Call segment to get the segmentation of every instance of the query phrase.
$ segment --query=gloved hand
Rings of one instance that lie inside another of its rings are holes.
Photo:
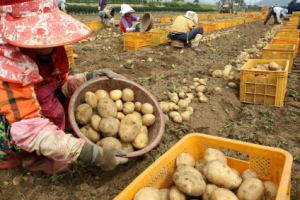
[[[135,31],[135,27],[130,27],[132,28],[126,28],[126,32],[134,32]]]
[[[108,146],[104,147],[101,147],[97,145],[93,144],[85,143],[80,154],[78,158],[78,160],[88,163],[92,163],[97,165],[97,166],[101,167],[102,170],[107,171],[111,171],[115,169],[119,164],[123,164],[127,162],[128,158],[121,157],[126,155],[128,153],[124,151],[123,150]]]
[[[135,31],[138,32],[139,32],[141,28],[140,27],[140,23],[137,23],[135,26]]]
[[[108,69],[99,69],[101,70],[96,70],[92,72],[87,73],[86,78],[86,80],[90,80],[90,79],[102,76],[106,76],[111,79],[116,78],[125,78],[125,77],[114,72]]]
[[[98,6],[98,10],[99,12],[101,8],[99,7],[101,6]]]

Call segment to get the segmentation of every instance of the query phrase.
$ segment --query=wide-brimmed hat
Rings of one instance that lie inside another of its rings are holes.
[[[196,24],[198,23],[198,15],[193,11],[187,11],[185,15],[183,16],[191,20]]]
[[[0,34],[7,43],[20,47],[33,48],[41,48],[59,46],[76,42],[85,38],[91,34],[91,29],[84,24],[67,14],[59,10],[56,0],[0,0],[0,15],[1,19],[0,24]]]
[[[121,12],[122,16],[126,14],[127,13],[134,13],[135,11],[132,7],[127,4],[122,4],[121,7],[120,14]]]

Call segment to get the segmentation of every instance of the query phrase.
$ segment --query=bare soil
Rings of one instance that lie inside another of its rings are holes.
[[[300,111],[300,89],[299,85],[300,77],[300,58],[299,53],[294,60],[292,72],[288,76],[287,90],[285,97],[284,106],[280,107],[265,105],[257,105],[241,103],[239,97],[239,77],[233,81],[238,85],[236,89],[227,87],[228,81],[218,78],[212,78],[211,71],[218,69],[224,69],[225,65],[236,59],[240,51],[251,48],[262,37],[275,26],[272,25],[263,26],[261,20],[241,25],[203,35],[208,38],[212,35],[218,35],[212,40],[208,40],[200,43],[201,53],[197,53],[191,50],[188,45],[183,49],[176,49],[167,44],[142,48],[136,51],[123,51],[123,44],[122,37],[118,35],[118,29],[107,30],[103,29],[94,31],[88,40],[73,45],[75,52],[79,56],[76,60],[75,73],[94,70],[104,68],[108,68],[147,88],[159,101],[168,100],[165,92],[172,86],[172,82],[179,87],[181,79],[186,78],[191,85],[194,77],[208,78],[206,97],[210,98],[207,103],[200,103],[197,99],[190,104],[196,109],[190,121],[180,124],[168,123],[162,140],[156,148],[141,157],[133,158],[126,164],[118,167],[114,172],[104,172],[96,166],[73,165],[67,173],[50,175],[39,172],[30,172],[19,167],[6,170],[0,170],[0,199],[7,200],[46,200],[58,199],[67,200],[89,200],[93,199],[110,200],[116,196],[132,181],[152,163],[169,149],[186,134],[196,132],[280,148],[289,152],[294,156],[291,185],[291,200],[299,200],[300,192],[300,139],[299,135],[300,125],[299,121]],[[73,17],[83,22],[87,22],[99,20],[97,15],[77,15]],[[18,186],[12,185],[12,180],[19,175],[24,176],[26,180]],[[174,16],[183,13],[152,13],[156,19],[162,16]],[[222,88],[222,93],[217,95],[211,91],[217,86]],[[162,27],[170,24],[162,25],[156,22],[154,27]],[[126,66],[129,59],[134,63],[130,67]],[[150,56],[152,62],[147,61]]]

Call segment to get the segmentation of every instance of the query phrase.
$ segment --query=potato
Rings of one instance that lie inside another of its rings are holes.
[[[154,110],[153,106],[149,103],[144,103],[143,105],[142,103],[141,112],[144,114],[152,114]]]
[[[95,114],[93,115],[92,116],[90,120],[91,126],[95,131],[100,132],[99,128],[99,124],[101,120],[101,117],[99,115]]]
[[[202,93],[206,91],[206,86],[202,85],[199,85],[196,89],[197,92],[202,92]]]
[[[164,115],[164,119],[166,125],[169,121],[169,116],[165,114]]]
[[[253,169],[248,169],[244,171],[241,175],[241,177],[243,181],[250,178],[258,178],[257,172]]]
[[[210,200],[241,200],[239,199],[238,199],[236,195],[231,191],[227,189],[223,188],[217,188],[215,189],[214,189],[210,196]]]
[[[97,104],[97,98],[95,94],[96,93],[90,92],[92,91],[87,91],[85,94],[85,102],[89,104],[91,107],[92,108],[96,108]]]
[[[195,160],[192,155],[191,155],[188,153],[180,153],[176,158],[176,166],[183,165],[187,165],[193,167],[195,166]]]
[[[86,132],[84,134],[88,139],[95,143],[99,141],[100,139],[100,134],[91,127],[86,127]]]
[[[135,195],[133,199],[134,200],[160,200],[160,194],[159,190],[153,187],[144,187],[140,189]]]
[[[202,200],[210,200],[210,197],[213,191],[218,188],[216,185],[212,184],[207,184],[206,186],[206,190],[202,196]]]
[[[178,94],[174,92],[173,93],[169,92],[167,92],[168,99],[172,102],[176,104],[177,104],[177,103],[179,99]]]
[[[264,194],[264,185],[262,181],[257,178],[248,178],[250,179],[246,179],[240,186],[237,191],[237,196],[239,200],[260,200],[263,198]]]
[[[170,109],[170,107],[169,102],[161,102],[159,103],[160,105],[161,110],[162,108],[163,113],[168,113]]]
[[[101,139],[96,143],[97,145],[102,147],[109,146],[120,149],[122,148],[122,146],[121,142],[117,139],[113,137],[106,137],[102,139]]]
[[[180,114],[182,118],[183,121],[189,121],[190,120],[191,112],[189,111],[185,111]]]
[[[112,137],[116,136],[119,130],[120,122],[118,119],[110,116],[102,118],[99,124],[99,129],[102,134],[103,137]]]
[[[82,103],[84,104],[80,104],[76,109],[75,114],[75,118],[78,123],[83,125],[87,124],[90,120],[93,114],[93,111],[90,105],[86,103]]]
[[[122,98],[122,91],[117,89],[116,90],[112,90],[109,94],[109,97],[114,101],[118,100]]]
[[[270,62],[269,65],[269,69],[272,70],[277,70],[281,67],[275,62]]]
[[[184,109],[186,109],[188,106],[190,102],[189,100],[185,99],[180,99],[177,104],[179,108]]]
[[[123,88],[122,95],[122,100],[125,102],[132,102],[134,99],[134,93],[131,89],[127,88],[125,88],[124,90]]]
[[[142,119],[142,114],[136,111],[132,112],[134,113],[130,113],[133,114]]]
[[[123,104],[122,100],[118,99],[120,100],[116,100],[115,102],[117,109],[117,111],[122,111],[123,109]]]
[[[136,149],[140,149],[145,148],[148,144],[148,130],[146,126],[142,126],[139,132],[132,142],[132,144]]]
[[[160,196],[160,200],[169,200],[169,196],[170,190],[169,188],[164,188],[159,190]]]
[[[132,142],[139,132],[142,126],[142,119],[133,114],[127,114],[121,121],[119,131],[118,133],[121,139],[125,142]]]
[[[97,100],[98,101],[104,98],[109,98],[109,95],[107,91],[100,89],[95,92],[95,93]]]
[[[97,106],[97,110],[99,114],[102,118],[110,116],[112,117],[116,117],[117,113],[117,108],[115,103],[112,99],[106,98],[99,100]]]
[[[189,111],[191,115],[192,114],[194,113],[194,108],[190,106],[186,108],[186,111]]]
[[[264,197],[265,195],[265,200],[276,200],[276,198],[278,190],[278,185],[277,185],[274,183],[270,181],[266,181],[264,182],[263,183],[265,188]]]
[[[223,71],[221,70],[215,70],[214,72],[213,70],[212,77],[219,78],[223,76]]]
[[[227,159],[225,155],[219,150],[212,148],[207,148],[204,153],[204,159],[206,164],[210,162],[210,161],[217,160],[218,160],[226,165],[227,165]]]
[[[133,113],[133,112],[135,108],[135,106],[133,102],[127,102],[123,104],[123,110],[122,110],[125,115]]]
[[[134,149],[133,145],[129,142],[125,142],[121,140],[120,140],[122,147],[120,148],[128,153],[135,151],[134,150]]]
[[[213,91],[215,94],[219,94],[222,93],[222,89],[219,87],[215,87]]]
[[[186,195],[176,186],[172,186],[170,189],[169,195],[169,199],[172,200],[186,200]]]
[[[140,112],[141,112],[142,103],[140,102],[135,102],[135,111]]]
[[[155,116],[152,114],[146,114],[142,116],[142,123],[143,125],[148,127],[154,124],[155,122]]]
[[[124,116],[123,112],[117,112],[117,114],[116,118],[120,121],[124,118],[125,114]]]
[[[230,167],[218,160],[212,160],[204,166],[203,171],[205,177],[212,183],[221,187],[232,190],[236,189],[241,185],[242,181],[242,180],[239,175],[236,174]]]
[[[196,161],[195,164],[195,169],[196,169],[204,176],[203,171],[203,169],[206,163],[205,163],[204,159],[200,159]],[[206,177],[205,177],[202,178],[206,179]]]
[[[179,189],[179,190],[188,195],[193,196],[199,196],[203,194],[205,192],[206,188],[206,184],[200,172],[194,168],[190,166],[184,165],[179,165],[176,169],[175,173],[173,175],[173,180],[175,184]]]
[[[207,97],[203,95],[204,96],[200,96],[199,99],[199,101],[202,103],[206,103],[208,101]]]

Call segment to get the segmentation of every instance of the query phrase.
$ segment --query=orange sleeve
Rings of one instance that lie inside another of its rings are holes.
[[[20,84],[4,82],[5,81],[0,81],[0,113],[5,114],[6,118],[9,122],[11,124],[17,121],[19,121],[23,119],[29,119],[39,117],[41,117],[41,109],[34,90],[34,86],[32,86],[22,87]]]

